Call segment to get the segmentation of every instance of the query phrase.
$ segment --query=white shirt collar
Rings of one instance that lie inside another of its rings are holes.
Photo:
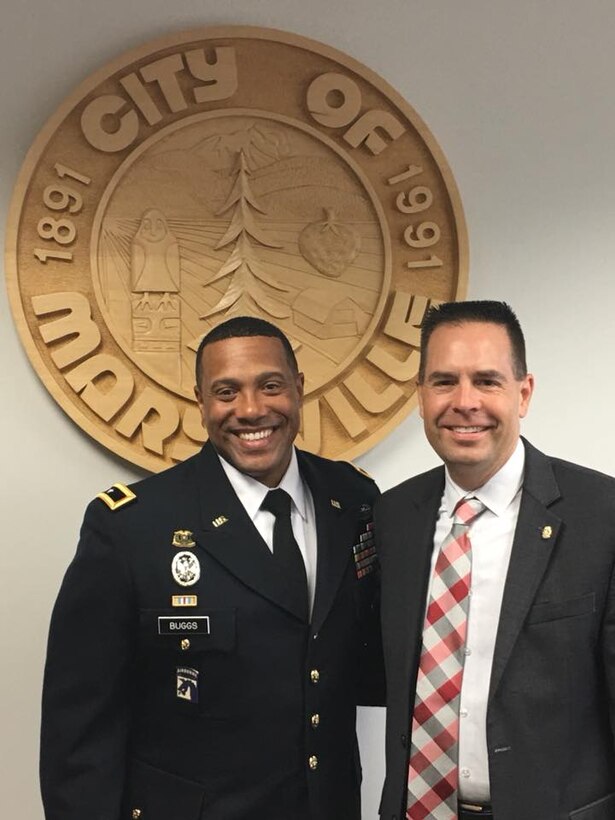
[[[227,477],[240,501],[251,519],[255,518],[265,497],[271,488],[265,485],[248,475],[241,472],[217,453],[218,457]],[[307,516],[305,490],[299,470],[296,452],[293,447],[290,462],[286,472],[280,482],[278,488],[285,490],[290,496],[295,507],[305,522]]]
[[[495,515],[502,515],[516,496],[522,486],[525,460],[525,450],[521,438],[519,438],[515,449],[510,457],[497,473],[481,487],[469,493],[458,486],[451,478],[446,467],[445,474],[445,488],[443,496],[443,507],[447,514],[452,517],[455,506],[460,499],[468,495],[476,497]]]

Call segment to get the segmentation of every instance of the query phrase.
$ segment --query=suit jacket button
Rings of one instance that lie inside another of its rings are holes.
[[[406,748],[407,744],[407,736],[404,734],[402,734],[400,738],[401,743],[402,747]]]
[[[318,669],[312,669],[310,673],[310,679],[313,684],[317,684],[319,682],[320,678],[320,673]]]
[[[313,771],[317,769],[318,765],[318,760],[317,756],[313,755],[309,757],[308,762],[309,768]]]
[[[185,638],[183,639],[182,639],[180,644],[182,652],[183,651],[187,651],[190,647],[190,643],[189,639]]]
[[[134,820],[138,820],[141,816],[142,812],[139,808],[134,808],[132,811],[131,815],[133,819]]]
[[[319,725],[320,721],[320,714],[316,713],[312,715],[310,720],[312,728],[316,729]]]

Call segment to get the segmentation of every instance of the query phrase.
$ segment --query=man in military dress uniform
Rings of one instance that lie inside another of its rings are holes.
[[[197,399],[210,440],[196,457],[130,487],[116,485],[92,501],[86,512],[77,553],[65,577],[52,617],[43,700],[41,783],[47,820],[137,820],[360,820],[360,769],[355,728],[355,703],[380,703],[383,697],[376,601],[379,582],[371,529],[371,506],[378,492],[374,483],[351,467],[294,450],[304,382],[288,340],[277,328],[259,319],[240,317],[225,322],[205,336],[197,354]]]

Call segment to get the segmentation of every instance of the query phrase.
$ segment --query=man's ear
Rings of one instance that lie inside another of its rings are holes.
[[[524,418],[528,411],[535,384],[533,375],[528,373],[520,383],[520,395],[519,418]]]
[[[296,381],[295,381],[298,393],[302,403],[304,396],[304,386],[305,380],[303,372],[298,372],[296,377]]]
[[[204,416],[204,411],[201,391],[197,384],[194,388],[194,393],[199,409],[201,417],[201,422],[203,427],[206,427]]]
[[[423,407],[423,398],[422,391],[423,389],[422,384],[417,383],[417,387],[416,387],[418,402],[420,418],[424,418]]]

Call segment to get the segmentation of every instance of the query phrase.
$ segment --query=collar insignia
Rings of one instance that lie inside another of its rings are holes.
[[[223,516],[219,516],[212,520],[212,525],[217,528],[223,525],[228,522],[228,518],[226,516],[222,515]]]

